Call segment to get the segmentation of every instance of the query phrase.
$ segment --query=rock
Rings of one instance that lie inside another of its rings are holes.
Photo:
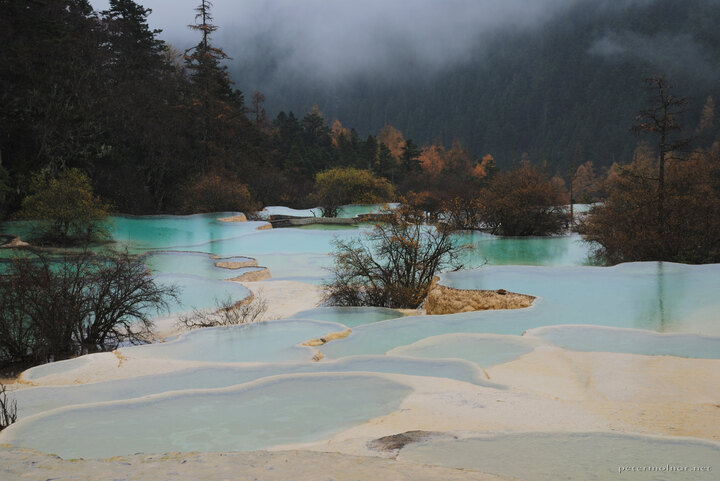
[[[247,222],[248,220],[245,214],[241,213],[240,214],[233,216],[229,217],[219,218],[216,220],[223,222]]]
[[[435,284],[428,293],[424,305],[428,315],[450,314],[484,310],[517,309],[529,307],[534,300],[534,296],[509,292],[503,289],[495,290],[463,290]]]
[[[417,430],[383,437],[367,442],[367,448],[375,451],[386,452],[398,451],[408,444],[425,441],[432,438],[446,436],[444,433],[429,431]]]

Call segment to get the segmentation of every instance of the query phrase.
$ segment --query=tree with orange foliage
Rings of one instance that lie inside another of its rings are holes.
[[[437,143],[432,145],[423,147],[421,150],[418,160],[425,174],[431,177],[438,177],[444,168],[446,154],[445,149],[441,144]]]
[[[215,170],[207,172],[187,186],[184,192],[182,208],[185,213],[198,213],[238,211],[247,213],[256,211],[259,207],[253,199],[248,187],[240,181],[238,177],[230,172],[222,170]]]
[[[511,171],[497,174],[487,187],[481,191],[479,198],[482,208],[482,218],[493,234],[499,234],[509,236],[524,236],[547,235],[559,233],[566,227],[568,220],[564,207],[565,199],[560,188],[543,173],[527,162],[520,167]]]
[[[587,161],[578,167],[572,180],[574,193],[574,197],[581,203],[590,204],[600,195],[602,188],[602,180],[594,173],[593,161]]]
[[[490,180],[490,178],[495,172],[496,167],[494,158],[491,154],[487,154],[482,158],[480,163],[476,164],[472,169],[471,174],[474,178],[479,179],[485,179]]]
[[[339,119],[335,119],[331,126],[330,133],[331,138],[334,146],[336,147],[339,145],[341,137],[350,137],[350,130],[344,127]]]
[[[391,125],[385,125],[380,131],[378,135],[378,142],[386,145],[396,160],[399,160],[402,154],[403,147],[405,146],[405,140],[401,131]]]
[[[686,160],[673,160],[667,163],[665,200],[663,224],[659,223],[657,212],[657,181],[652,174],[657,172],[659,159],[645,149],[639,148],[631,165],[620,168],[618,173],[608,181],[608,197],[602,205],[594,208],[582,231],[588,240],[598,243],[596,255],[609,264],[624,262],[657,260],[692,263],[720,262],[720,147],[716,144],[711,151],[696,153]]]

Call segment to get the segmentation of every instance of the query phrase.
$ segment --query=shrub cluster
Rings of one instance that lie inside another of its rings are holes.
[[[153,314],[168,307],[168,300],[176,295],[174,287],[158,285],[149,274],[141,259],[125,253],[97,255],[87,252],[52,257],[39,251],[30,257],[13,259],[0,279],[0,365],[29,365],[58,360],[94,352],[112,350],[125,343],[143,343],[152,340]]]

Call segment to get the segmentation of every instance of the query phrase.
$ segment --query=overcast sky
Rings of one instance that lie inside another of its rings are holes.
[[[269,48],[278,62],[276,73],[302,73],[320,78],[337,78],[367,71],[402,69],[409,65],[422,69],[438,70],[462,61],[470,54],[484,36],[488,38],[501,29],[527,29],[540,25],[566,9],[580,2],[604,3],[615,8],[632,3],[646,3],[654,0],[215,0],[213,10],[215,24],[221,28],[215,35],[215,42],[237,61],[252,60]],[[154,11],[149,19],[151,27],[163,29],[162,38],[181,49],[194,45],[199,37],[186,26],[194,21],[194,9],[200,0],[139,0],[141,4]],[[107,8],[108,0],[94,0],[93,5],[98,11]]]

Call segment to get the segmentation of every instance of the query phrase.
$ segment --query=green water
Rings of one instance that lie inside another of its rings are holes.
[[[101,458],[138,453],[247,451],[267,448],[274,445],[314,441],[322,439],[378,416],[393,412],[411,391],[407,386],[378,376],[350,374],[310,374],[287,378],[273,378],[224,390],[206,390],[159,395],[124,402],[73,407],[48,412],[16,424],[2,432],[2,441],[59,455],[64,458]]]
[[[46,411],[66,406],[100,402],[126,400],[165,392],[227,387],[242,384],[266,377],[287,374],[345,372],[363,372],[390,373],[447,378],[487,387],[500,387],[487,381],[483,372],[476,366],[464,361],[416,359],[390,356],[360,356],[329,362],[296,362],[207,365],[173,372],[79,385],[65,386],[50,386],[24,389],[14,392],[11,397],[17,401],[19,419]],[[25,373],[24,378],[35,381],[45,375],[59,372],[64,368],[81,367],[80,363],[53,363],[45,366],[59,365],[54,371],[40,366]]]
[[[305,318],[339,323],[351,328],[366,324],[383,321],[391,319],[403,317],[403,313],[399,311],[385,308],[363,307],[323,307],[300,312],[293,315],[294,318],[301,319]]]
[[[387,373],[448,378],[496,389],[484,380],[480,369],[516,359],[545,341],[568,349],[709,358],[720,358],[720,265],[691,266],[663,263],[633,263],[609,268],[589,266],[592,247],[575,235],[546,238],[502,238],[476,232],[455,235],[465,264],[482,268],[443,274],[442,283],[462,289],[504,289],[538,296],[531,309],[476,312],[438,316],[405,316],[391,309],[322,307],[295,314],[294,319],[192,332],[172,342],[122,349],[125,356],[203,362],[202,366],[173,373],[77,386],[30,389],[18,393],[22,416],[41,414],[28,422],[23,421],[0,435],[0,440],[70,456],[102,456],[144,451],[260,449],[281,443],[317,440],[397,408],[408,388],[377,376],[357,376],[357,372]],[[255,257],[260,265],[270,269],[273,280],[293,280],[317,284],[329,275],[334,241],[354,238],[373,227],[366,225],[256,230],[264,222],[224,223],[216,219],[233,213],[190,216],[112,217],[112,246],[140,254],[159,283],[178,285],[181,298],[169,308],[172,313],[211,307],[227,296],[238,301],[249,294],[242,285],[224,280],[256,268],[218,269],[214,255],[241,263]],[[459,467],[478,466],[479,458],[490,457],[502,466],[518,467],[516,475],[526,479],[607,479],[605,468],[628,460],[609,448],[613,443],[643,462],[660,461],[645,454],[674,449],[693,462],[717,452],[693,442],[662,444],[645,438],[547,434],[475,439],[446,444],[432,442],[427,449],[440,454],[427,460]],[[32,368],[24,377],[37,379],[88,367],[93,355]],[[318,363],[310,361],[314,351],[300,343],[351,327],[351,335],[319,347],[326,359]],[[512,452],[537,450],[538,476],[529,478]],[[563,478],[554,466],[566,466],[565,451],[578,459],[589,475]],[[353,206],[342,210],[343,217],[369,212],[378,206]],[[406,447],[401,456],[429,456],[422,445]],[[21,223],[8,222],[1,229],[22,233]],[[27,254],[23,251],[0,250],[0,258]],[[86,406],[80,404],[109,401],[113,404]],[[119,433],[117,439],[107,440],[110,431]],[[73,406],[64,411],[51,411],[62,406]],[[216,388],[228,388],[226,392],[207,391]],[[292,212],[279,206],[274,212]],[[587,453],[599,454],[594,462]]]
[[[468,247],[462,253],[461,259],[467,268],[482,266],[486,264],[493,265],[536,265],[553,266],[592,265],[595,261],[589,257],[593,246],[584,242],[580,236],[576,234],[565,236],[517,238],[505,238],[479,232],[471,232],[458,235],[458,242],[462,245]]]
[[[556,346],[571,350],[597,352],[610,352],[649,355],[667,355],[691,358],[720,359],[720,337],[708,337],[695,334],[659,333],[647,331],[596,326],[550,326],[529,330],[527,334],[541,339]]]

